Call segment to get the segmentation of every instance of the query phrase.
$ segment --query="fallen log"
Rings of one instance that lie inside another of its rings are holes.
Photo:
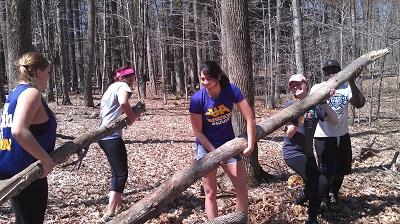
[[[127,116],[124,114],[117,119],[108,125],[103,127],[98,128],[98,129],[82,135],[78,137],[71,141],[66,142],[57,148],[50,154],[56,164],[62,163],[63,159],[81,149],[90,147],[89,145],[100,140],[110,134],[127,126]],[[42,176],[43,172],[43,168],[41,162],[37,161],[29,166],[19,173],[15,175],[9,179],[0,181],[0,206],[10,198],[14,196],[19,194],[22,190],[34,181]],[[145,111],[145,106],[142,102],[138,102],[135,106],[132,107],[133,112],[138,116]]]
[[[171,177],[171,179],[166,181],[146,197],[139,201],[130,208],[119,215],[109,222],[118,224],[123,223],[144,223],[148,220],[155,217],[161,213],[163,207],[169,204],[186,189],[198,180],[205,174],[218,167],[219,163],[236,155],[246,148],[247,142],[245,134],[243,134],[224,144],[214,151],[208,154],[200,160],[196,161],[183,170]],[[365,67],[379,58],[389,53],[389,49],[384,49],[377,51],[373,51],[363,55],[354,61],[335,76],[330,79],[318,90],[304,99],[282,110],[276,114],[264,120],[257,125],[256,130],[256,139],[258,140],[273,132],[285,124],[306,112],[308,108],[319,103],[329,96],[330,90],[337,87],[351,78],[357,75],[356,71],[361,68]]]
[[[228,214],[221,216],[208,220],[205,221],[204,224],[224,224],[228,223],[233,224],[246,224],[247,222],[247,215],[243,213],[239,212],[235,212],[235,213]]]
[[[372,136],[374,137],[370,138],[368,142],[366,142],[364,146],[355,145],[354,148],[355,149],[353,155],[353,161],[356,160],[362,161],[361,160],[363,156],[366,152],[367,151],[369,151],[374,144],[377,138],[377,136]]]

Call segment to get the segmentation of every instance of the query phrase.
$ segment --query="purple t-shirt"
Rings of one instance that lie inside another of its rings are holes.
[[[284,137],[283,154],[284,159],[289,159],[298,156],[306,154],[307,155],[312,156],[313,148],[313,138],[316,127],[319,121],[325,121],[326,113],[322,105],[318,105],[308,109],[308,110],[304,115],[304,123],[298,128],[296,133],[290,138],[286,136]],[[288,107],[294,103],[294,100],[289,100],[284,106],[284,108]],[[290,123],[295,124],[298,122],[297,119]]]
[[[235,84],[230,84],[230,85],[222,89],[218,98],[214,99],[210,97],[206,89],[202,88],[194,94],[191,98],[189,111],[192,113],[201,114],[202,116],[202,131],[215,148],[217,148],[235,137],[232,126],[231,119],[233,108],[233,104],[242,101],[244,97],[239,88]],[[200,143],[196,138],[196,144],[200,144]]]

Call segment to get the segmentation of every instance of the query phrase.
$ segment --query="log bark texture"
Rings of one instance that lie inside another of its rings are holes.
[[[108,125],[97,129],[88,133],[82,135],[78,137],[71,141],[65,143],[60,146],[54,150],[51,154],[51,156],[56,164],[60,164],[67,156],[72,154],[76,152],[81,149],[89,147],[89,145],[100,140],[110,134],[127,126],[127,116],[124,114],[119,117],[119,118]],[[19,173],[9,179],[0,181],[0,206],[10,198],[14,196],[19,194],[22,190],[28,186],[34,181],[42,176],[43,170],[41,162],[37,161],[29,166]],[[139,116],[141,113],[145,112],[145,105],[139,101],[135,106],[131,107],[135,114]]]
[[[186,189],[198,180],[205,174],[218,167],[220,162],[233,157],[246,148],[247,142],[245,134],[243,134],[224,144],[214,151],[207,154],[203,159],[196,161],[180,172],[172,176],[170,180],[166,181],[146,197],[139,201],[127,210],[119,215],[109,222],[117,224],[126,223],[144,223],[148,220],[155,217],[161,213],[163,207],[169,204]],[[351,78],[355,77],[357,69],[365,67],[390,52],[387,48],[382,50],[369,52],[359,57],[335,76],[330,79],[319,89],[304,99],[286,108],[274,115],[265,119],[256,126],[256,140],[261,139],[302,114],[306,112],[308,108],[319,103],[329,96],[330,90],[337,87]]]

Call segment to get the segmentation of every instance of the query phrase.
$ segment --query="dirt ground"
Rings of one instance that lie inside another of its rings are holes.
[[[345,178],[338,205],[323,207],[319,219],[320,223],[400,223],[400,174],[391,170],[387,165],[391,162],[400,139],[398,114],[395,106],[390,102],[383,100],[380,118],[368,126],[368,105],[356,114],[361,114],[356,124],[351,127],[353,146],[362,146],[375,135],[378,139],[372,148],[379,150],[389,146],[394,147],[353,163],[353,173]],[[170,97],[166,106],[161,99],[146,100],[147,111],[131,126],[124,130],[124,138],[128,151],[129,177],[125,192],[125,208],[127,208],[151,192],[166,180],[192,163],[194,159],[194,137],[191,130],[188,109],[188,100]],[[97,144],[92,144],[79,170],[57,167],[49,176],[49,203],[46,216],[46,223],[96,223],[105,211],[109,187],[110,173],[106,158]],[[285,178],[276,179],[249,190],[250,206],[249,223],[305,223],[307,208],[292,204],[301,187],[289,187]],[[57,145],[97,128],[99,121],[88,117],[99,108],[86,108],[82,105],[83,99],[76,95],[71,95],[73,106],[50,104],[56,115],[58,122],[58,132]],[[168,206],[160,216],[147,222],[152,224],[171,223],[192,223],[198,220],[205,220],[204,203],[199,190],[200,183],[197,181]],[[282,131],[278,131],[258,142],[259,150],[259,160],[264,170],[277,177],[288,176],[293,173],[283,161],[281,151]],[[234,211],[234,197],[225,192],[221,192],[224,197],[218,199],[219,214],[226,214]],[[0,207],[0,223],[13,223],[14,219],[8,202]],[[259,122],[277,111],[265,110],[258,99],[256,106],[256,117]],[[100,102],[97,96],[95,103]],[[231,187],[224,189],[229,192]]]

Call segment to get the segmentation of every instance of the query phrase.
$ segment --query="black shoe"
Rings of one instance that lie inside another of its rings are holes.
[[[308,199],[305,194],[303,189],[299,194],[295,201],[295,204],[298,205],[303,205],[306,201],[307,203]]]

